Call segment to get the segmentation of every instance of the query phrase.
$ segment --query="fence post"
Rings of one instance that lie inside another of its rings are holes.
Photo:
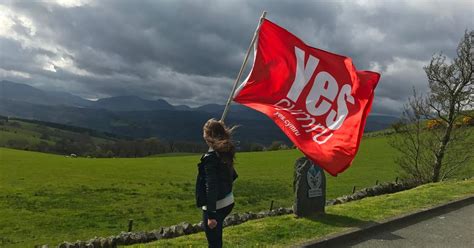
[[[378,185],[379,181],[378,178],[375,183],[375,185]]]
[[[352,192],[354,195],[356,188],[356,186],[354,186]]]
[[[133,219],[129,219],[128,228],[128,232],[131,232],[133,227]]]
[[[272,211],[274,202],[273,200],[271,201],[270,210],[268,211]]]

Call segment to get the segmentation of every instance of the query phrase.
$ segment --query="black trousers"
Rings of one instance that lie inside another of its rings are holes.
[[[232,210],[234,206],[234,202],[232,204],[221,209],[218,209],[216,213],[216,217],[217,225],[215,228],[211,229],[207,226],[208,218],[207,211],[203,210],[203,219],[205,230],[206,237],[208,241],[208,247],[211,248],[218,248],[222,247],[222,240],[223,222],[226,216],[229,215]]]

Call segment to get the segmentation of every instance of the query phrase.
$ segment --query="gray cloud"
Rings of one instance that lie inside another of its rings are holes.
[[[422,91],[426,90],[426,80],[422,68],[436,51],[444,51],[449,57],[454,55],[456,46],[465,29],[473,29],[473,4],[469,1],[270,1],[122,1],[59,0],[55,1],[9,1],[0,3],[0,78],[26,83],[45,89],[66,91],[88,98],[97,98],[119,95],[137,95],[148,99],[163,98],[175,104],[198,105],[208,103],[224,103],[242,61],[245,52],[262,10],[267,10],[269,19],[284,27],[315,47],[352,57],[358,69],[371,69],[381,72],[382,78],[377,89],[373,112],[389,114],[397,114],[413,87]]]

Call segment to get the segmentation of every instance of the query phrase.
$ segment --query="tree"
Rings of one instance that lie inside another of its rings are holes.
[[[15,139],[11,139],[6,142],[6,146],[11,148],[18,149],[26,150],[29,148],[30,144],[27,139],[21,138],[17,138]]]
[[[271,151],[284,149],[288,147],[287,146],[283,141],[273,141],[267,149]]]
[[[249,151],[263,151],[265,147],[261,144],[257,143],[251,143],[249,147]]]
[[[50,136],[46,133],[42,133],[40,137],[40,139],[45,140],[50,140]]]
[[[400,167],[404,173],[421,183],[431,181],[431,173],[430,173],[432,161],[429,151],[430,144],[432,144],[430,137],[425,130],[425,123],[419,110],[420,106],[423,102],[423,98],[418,95],[414,89],[413,96],[405,106],[403,111],[401,120],[397,124],[396,134],[391,136],[390,137],[390,145],[399,151],[400,155],[395,158],[395,161]]]
[[[473,156],[470,150],[474,144],[471,134],[473,129],[455,124],[465,116],[472,115],[474,106],[473,57],[471,50],[474,40],[474,31],[466,31],[457,48],[456,56],[452,61],[448,61],[447,57],[441,53],[434,55],[428,65],[424,67],[429,82],[429,91],[426,96],[417,94],[415,90],[404,109],[402,130],[392,137],[390,144],[402,153],[396,160],[403,171],[420,182],[435,182],[443,180],[452,176],[460,170]]]

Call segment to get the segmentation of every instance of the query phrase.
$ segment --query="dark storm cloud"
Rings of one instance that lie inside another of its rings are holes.
[[[241,63],[262,10],[267,10],[269,19],[286,28],[304,40],[310,45],[352,57],[358,69],[372,69],[382,73],[382,79],[379,84],[374,105],[374,112],[392,114],[397,112],[414,87],[426,91],[426,81],[422,68],[436,51],[442,51],[451,56],[464,30],[473,28],[473,4],[467,1],[447,2],[421,1],[316,1],[106,1],[70,0],[65,1],[22,1],[0,2],[0,49],[0,77],[48,89],[62,90],[90,98],[96,98],[118,95],[136,95],[147,98],[163,98],[177,104],[198,105],[208,103],[224,103]]]

